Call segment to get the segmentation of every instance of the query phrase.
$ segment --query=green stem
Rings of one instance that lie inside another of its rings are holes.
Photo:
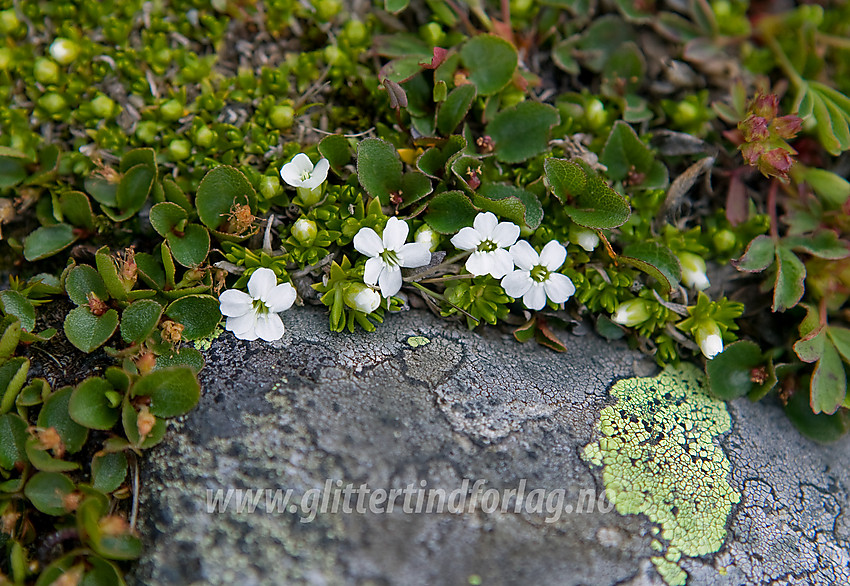
[[[417,282],[411,282],[413,286],[429,296],[444,302],[451,306],[469,318],[475,321],[476,325],[480,323],[480,321],[469,313],[451,302],[444,296],[429,289]]]
[[[461,275],[445,275],[440,277],[436,277],[428,279],[424,279],[417,281],[420,283],[443,283],[448,281],[464,279],[472,279],[477,275],[467,274],[463,274]]]
[[[845,50],[850,50],[850,39],[819,32],[816,32],[816,39],[821,42],[832,47]]]
[[[422,278],[435,272],[441,268],[451,265],[471,254],[471,251],[466,251],[446,260],[423,271],[404,279],[405,282],[412,282],[421,280]]]
[[[785,53],[776,39],[771,33],[763,32],[763,38],[775,56],[780,66],[798,90],[805,86],[806,82],[794,67],[790,60]]]

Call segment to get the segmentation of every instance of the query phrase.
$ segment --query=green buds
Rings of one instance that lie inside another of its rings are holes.
[[[612,321],[626,327],[633,327],[646,321],[650,316],[647,304],[645,300],[638,298],[634,298],[618,305],[614,313],[611,318]]]
[[[300,242],[305,245],[311,244],[315,239],[318,233],[317,226],[315,222],[306,218],[302,217],[295,222],[291,230],[292,235]]]

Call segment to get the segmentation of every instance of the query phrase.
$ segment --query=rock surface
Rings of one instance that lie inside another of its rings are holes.
[[[620,515],[603,496],[602,471],[582,459],[583,447],[599,439],[597,424],[601,410],[615,402],[607,391],[617,379],[653,373],[653,366],[635,352],[592,336],[567,336],[568,353],[559,355],[531,344],[521,345],[491,329],[479,335],[419,311],[390,316],[376,334],[331,334],[322,311],[301,308],[284,314],[287,333],[277,344],[238,341],[227,332],[214,342],[201,375],[204,391],[199,407],[171,429],[164,442],[145,458],[142,478],[141,527],[147,550],[129,580],[142,584],[524,584],[663,585],[651,561],[657,528],[645,515]],[[742,496],[727,520],[727,538],[718,553],[679,561],[691,584],[850,584],[850,443],[820,446],[799,436],[776,405],[739,401],[729,404],[733,430],[718,440],[732,467],[728,482]],[[318,512],[311,522],[302,522],[319,503],[318,489],[366,485],[369,489],[440,488],[460,499],[464,479],[485,481],[471,513],[445,507],[443,512],[404,513],[402,494],[390,513],[385,502],[376,513]],[[223,489],[275,489],[293,490],[283,512],[263,494],[254,513],[237,511],[235,495],[223,512],[208,512],[208,497]],[[523,485],[527,495],[517,514],[515,496],[496,506],[485,498],[486,489],[517,490]],[[529,492],[543,488],[547,503],[535,503]],[[553,513],[560,489],[564,513]],[[302,495],[313,493],[301,509]]]

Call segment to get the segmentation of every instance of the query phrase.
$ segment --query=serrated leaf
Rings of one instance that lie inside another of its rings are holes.
[[[193,340],[206,337],[212,334],[222,317],[219,308],[219,303],[217,299],[209,295],[186,295],[172,302],[167,308],[165,312],[168,317],[184,326],[182,335],[185,340]]]
[[[162,306],[158,302],[151,300],[137,300],[122,311],[120,329],[122,337],[127,344],[139,343],[147,339],[156,327],[158,323],[163,310]]]
[[[150,411],[158,417],[173,417],[185,414],[196,405],[200,397],[200,386],[192,368],[182,366],[152,372],[137,380],[131,388],[131,395],[136,396],[147,396],[151,398]]]
[[[362,187],[373,197],[378,198],[383,205],[388,205],[390,201],[390,194],[401,190],[402,174],[402,163],[394,146],[386,141],[376,138],[367,138],[360,143],[357,150],[357,169],[358,179]]]
[[[630,245],[625,248],[622,255],[618,259],[647,272],[657,280],[667,292],[681,281],[681,266],[677,257],[670,249],[657,243],[647,242]],[[641,264],[632,262],[635,260],[641,261]]]
[[[472,104],[477,94],[476,87],[472,84],[467,84],[456,87],[448,95],[445,101],[441,103],[437,112],[436,121],[437,130],[443,135],[450,135],[464,119]]]
[[[501,161],[511,163],[518,163],[529,159],[547,150],[550,130],[560,122],[560,116],[557,109],[547,104],[529,101],[525,101],[498,113],[487,126],[485,132],[493,139],[496,158]]]
[[[117,408],[111,406],[107,394],[114,391],[112,385],[104,379],[99,377],[90,377],[78,385],[71,395],[68,408],[70,417],[77,423],[87,428],[107,431],[113,427],[119,418],[119,412]]]
[[[467,196],[460,191],[449,191],[438,194],[431,199],[428,206],[428,210],[424,218],[427,224],[438,233],[445,234],[451,234],[455,233],[465,226],[471,226],[474,218],[478,211]]]
[[[499,216],[510,220],[520,226],[536,231],[543,219],[543,211],[539,200],[534,194],[515,186],[500,184],[483,184],[473,198],[473,204],[478,208],[485,211],[491,211]]]
[[[497,93],[509,84],[512,79],[518,63],[517,51],[511,43],[494,35],[485,34],[474,37],[465,43],[460,52],[461,61],[469,73],[468,78],[477,88],[480,95],[485,96]]]
[[[42,226],[31,233],[24,239],[24,257],[31,262],[43,259],[57,253],[71,245],[79,238],[79,234],[71,225],[60,223],[49,226]]]
[[[38,427],[45,428],[51,427],[55,428],[65,446],[68,453],[75,454],[82,449],[88,436],[88,429],[80,425],[71,419],[69,412],[69,403],[74,389],[69,387],[55,391],[46,399],[39,413],[37,423]]]
[[[568,203],[587,190],[587,175],[584,169],[575,162],[561,159],[547,158],[544,162],[544,171],[548,187],[556,198],[562,203]]]
[[[811,390],[810,403],[813,413],[820,413],[833,414],[843,402],[846,394],[846,375],[842,361],[834,345],[828,339],[824,344],[823,353],[816,365],[811,378]]]
[[[739,271],[754,272],[761,272],[774,263],[776,250],[774,242],[769,236],[759,235],[752,240],[748,245],[744,255],[739,259],[731,262]]]
[[[249,205],[253,211],[256,207],[256,192],[251,184],[242,172],[233,167],[222,165],[211,170],[205,175],[198,187],[195,199],[195,203],[199,218],[204,225],[213,230],[219,230],[226,221],[231,209],[236,203]]]
[[[749,341],[738,341],[729,345],[719,354],[706,363],[706,372],[711,393],[723,400],[730,400],[744,396],[756,385],[752,380],[752,369],[763,364],[762,354],[758,345]]]
[[[77,307],[69,312],[65,319],[63,328],[66,336],[72,344],[83,352],[90,353],[106,342],[112,335],[118,327],[118,313],[112,308],[100,316],[94,316],[87,307]]]
[[[0,291],[0,304],[5,314],[15,316],[20,321],[22,329],[28,332],[32,332],[35,326],[36,315],[34,306],[27,298],[17,291],[11,290]]]
[[[802,297],[805,290],[804,285],[806,274],[806,267],[790,249],[781,244],[776,249],[777,272],[774,291],[772,311],[777,312],[782,312],[796,305]]]

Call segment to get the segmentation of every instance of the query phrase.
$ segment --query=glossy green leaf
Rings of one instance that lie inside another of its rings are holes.
[[[73,225],[83,228],[90,229],[94,228],[94,215],[89,198],[85,193],[78,191],[68,191],[59,196],[60,207],[66,220]]]
[[[424,218],[427,224],[435,231],[442,234],[454,234],[463,227],[472,225],[473,220],[478,211],[467,196],[459,191],[447,191],[434,196],[429,203],[427,212]]]
[[[445,101],[441,103],[437,112],[436,123],[437,129],[441,135],[450,135],[462,122],[470,108],[477,94],[476,87],[471,84],[466,84],[457,87],[448,94]]]
[[[45,514],[55,516],[62,516],[68,512],[64,505],[64,498],[74,491],[75,485],[68,477],[63,474],[55,472],[42,472],[35,473],[25,486],[24,493],[36,509]]]
[[[518,63],[517,51],[511,43],[494,35],[485,34],[474,37],[466,42],[460,52],[461,61],[469,73],[468,78],[477,88],[480,95],[485,96],[497,93],[508,85],[512,79]]]
[[[186,210],[177,204],[169,202],[162,202],[153,206],[150,211],[150,221],[151,225],[161,236],[165,237],[175,229],[180,227],[181,222],[185,222],[188,218]]]
[[[568,203],[587,190],[587,175],[583,168],[575,162],[561,159],[547,158],[544,162],[544,171],[547,184],[554,196],[562,203]]]
[[[811,378],[811,391],[810,402],[813,413],[820,413],[833,414],[844,401],[846,393],[846,375],[843,364],[838,352],[831,341],[825,341],[822,355],[816,365]]]
[[[104,379],[99,377],[90,377],[78,385],[71,395],[69,403],[69,416],[77,423],[89,429],[109,430],[117,423],[119,416],[119,410],[111,404],[107,394],[114,391],[112,385]]]
[[[50,386],[44,378],[34,378],[21,391],[16,400],[17,407],[28,407],[40,405],[43,401],[51,392]]]
[[[158,370],[144,376],[135,382],[131,388],[132,396],[149,396],[151,400],[150,409],[153,414],[159,417],[173,417],[182,415],[194,408],[200,397],[200,386],[192,369],[187,367],[175,367],[170,369]]]
[[[158,323],[163,310],[162,305],[153,300],[138,300],[129,305],[122,313],[121,318],[120,330],[122,337],[127,344],[139,343],[147,339],[155,329]]]
[[[184,347],[174,351],[158,356],[156,360],[155,370],[160,370],[177,366],[187,366],[197,373],[204,367],[205,361],[202,354],[196,349],[189,347]]]
[[[565,204],[564,209],[573,221],[584,227],[598,230],[618,227],[627,221],[631,213],[630,206],[624,197],[609,187],[605,181],[583,161],[572,161],[550,158],[544,161],[544,170],[548,186],[556,197]]]
[[[35,327],[35,309],[32,303],[18,291],[10,290],[0,291],[0,304],[5,314],[15,316],[21,322],[21,328],[25,331],[31,332]]]
[[[187,295],[172,302],[167,308],[165,312],[168,317],[184,326],[183,338],[190,341],[206,337],[212,334],[222,317],[219,308],[219,303],[217,299],[209,295]]]
[[[632,169],[640,173],[648,173],[655,160],[651,150],[637,135],[633,128],[628,124],[622,121],[616,121],[607,139],[599,161],[607,167],[607,176],[614,181],[624,181]]]
[[[98,490],[108,494],[119,488],[124,481],[126,476],[128,463],[124,452],[102,452],[97,454],[93,457],[91,466],[92,480],[92,486]]]
[[[760,272],[764,270],[774,262],[776,249],[774,242],[769,236],[759,235],[750,242],[743,256],[739,259],[733,262],[734,266],[740,271],[753,272]]]
[[[804,284],[806,273],[805,266],[795,253],[785,246],[780,244],[776,250],[777,272],[774,291],[772,310],[776,312],[782,312],[796,305],[802,297],[805,289]]]
[[[33,436],[27,439],[25,446],[27,457],[35,469],[47,472],[66,472],[79,469],[81,464],[73,461],[69,461],[53,457],[41,446],[37,437]]]
[[[0,414],[8,412],[15,405],[15,401],[19,393],[25,384],[30,365],[29,359],[22,357],[17,357],[9,360],[0,366]]]
[[[242,172],[233,167],[223,165],[213,169],[206,174],[199,185],[195,199],[198,215],[202,223],[210,229],[221,230],[235,203],[250,205],[252,211],[256,206],[256,193],[251,184]]]
[[[192,268],[197,267],[205,261],[209,253],[210,243],[210,238],[209,233],[206,228],[197,224],[188,224],[182,233],[169,233],[166,237],[174,258],[181,266]]]
[[[157,418],[155,423],[150,433],[142,440],[138,427],[138,413],[126,398],[122,407],[122,423],[126,437],[133,446],[144,449],[148,449],[156,445],[162,441],[166,431],[165,419]]]
[[[74,243],[80,236],[71,225],[60,223],[49,226],[43,226],[37,229],[27,236],[24,241],[24,257],[31,262],[43,259],[59,252]]]
[[[371,196],[379,199],[383,205],[388,205],[390,201],[390,194],[400,190],[402,179],[402,164],[397,151],[393,145],[381,139],[373,138],[367,138],[360,143],[357,150],[357,169],[358,179],[361,185]]]
[[[27,422],[21,418],[18,414],[12,413],[0,414],[0,469],[11,470],[17,463],[26,461],[26,457],[25,446],[27,438]]]
[[[741,340],[730,344],[719,354],[706,363],[706,372],[711,393],[723,400],[731,400],[746,395],[755,385],[752,379],[752,370],[764,363],[759,346],[753,342]]]
[[[348,139],[341,135],[336,134],[324,137],[320,142],[318,146],[319,153],[328,160],[330,166],[335,172],[339,174],[344,166],[348,164],[351,160],[352,156],[351,148]]]
[[[677,257],[669,248],[657,243],[645,242],[629,245],[623,251],[623,255],[618,259],[633,265],[642,270],[646,270],[644,266],[638,265],[630,262],[633,258],[648,264],[655,270],[650,270],[651,275],[661,282],[665,289],[669,290],[681,281],[681,266]],[[658,273],[664,277],[659,279]]]
[[[543,218],[543,211],[539,200],[535,195],[523,189],[510,185],[488,183],[482,185],[478,191],[473,197],[473,204],[479,209],[492,212],[501,217],[506,218],[520,226],[535,231],[539,226]]]
[[[510,163],[518,163],[529,159],[547,150],[550,130],[560,122],[560,116],[557,109],[550,105],[531,101],[525,101],[498,113],[486,127],[486,132],[494,142],[496,159]]]
[[[119,171],[122,173],[126,173],[134,167],[139,165],[148,166],[155,174],[156,170],[156,154],[152,148],[144,147],[130,150],[123,155],[120,162]]]
[[[100,316],[93,315],[87,307],[79,307],[70,311],[64,322],[64,332],[69,341],[80,350],[87,353],[92,352],[106,342],[116,330],[119,322],[118,314],[114,309],[110,309]]]

